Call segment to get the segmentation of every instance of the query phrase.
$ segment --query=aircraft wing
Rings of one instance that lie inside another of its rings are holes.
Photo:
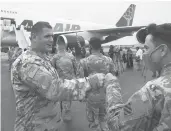
[[[102,29],[92,30],[78,31],[62,32],[54,32],[54,36],[62,35],[73,34],[81,32],[87,32],[93,34],[98,34],[102,37],[105,37],[105,39],[103,38],[103,42],[101,43],[104,43],[119,39],[126,36],[132,36],[134,32],[135,32],[144,27],[146,26],[128,26],[126,27],[120,27],[112,28]]]
[[[146,26],[128,26],[126,27],[120,27],[112,28],[104,29],[94,30],[90,30],[87,32],[93,33],[97,33],[103,35],[101,36],[105,36],[105,38],[103,38],[103,42],[101,43],[111,42],[111,41],[119,39],[126,36],[132,36],[134,32],[135,32],[144,27]]]
[[[93,30],[89,30],[86,32],[90,32],[94,33],[92,32],[97,33],[107,34],[111,34],[115,33],[113,34],[122,33],[127,33],[134,32],[140,29],[141,28],[146,27],[144,26],[129,26],[125,27],[119,27],[113,28],[103,29]]]
[[[141,28],[146,27],[144,26],[128,26],[126,27],[122,27],[110,28],[104,29],[90,30],[84,30],[74,31],[60,32],[54,32],[54,34],[62,35],[74,33],[84,32],[99,33],[107,35],[115,33],[124,33],[128,32],[128,33],[137,31]]]

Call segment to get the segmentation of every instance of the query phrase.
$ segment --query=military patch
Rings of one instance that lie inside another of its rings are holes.
[[[32,66],[28,69],[27,75],[28,73],[28,77],[33,78],[34,78],[34,77],[38,71],[39,69],[39,68]]]

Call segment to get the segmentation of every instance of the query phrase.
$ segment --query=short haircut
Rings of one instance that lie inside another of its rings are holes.
[[[153,23],[153,24],[148,25],[146,28],[142,29],[139,30],[136,35],[138,41],[143,44],[145,43],[145,38],[146,40],[147,35],[149,35],[149,34],[153,36],[153,38],[154,42],[158,45],[161,43],[159,42],[163,43],[163,42],[167,45],[170,50],[171,48],[171,25],[170,23],[160,24],[162,25],[157,25]]]
[[[100,39],[95,37],[94,37],[90,39],[90,44],[92,48],[92,49],[96,50],[101,49],[101,43],[102,43]]]
[[[33,35],[37,35],[38,33],[42,32],[43,28],[47,28],[52,29],[52,26],[47,22],[40,22],[42,21],[38,22],[37,23],[33,25],[31,32],[31,37],[32,39]]]

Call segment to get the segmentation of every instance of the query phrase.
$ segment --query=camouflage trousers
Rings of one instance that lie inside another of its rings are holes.
[[[87,102],[86,103],[86,113],[87,119],[89,123],[89,128],[93,130],[94,131],[108,131],[107,123],[106,118],[106,109],[105,104],[99,103],[101,104],[97,104],[99,105],[97,106],[91,103]]]
[[[62,101],[61,103],[61,107],[62,117],[64,121],[67,120],[71,120],[71,103],[73,102],[69,101]]]

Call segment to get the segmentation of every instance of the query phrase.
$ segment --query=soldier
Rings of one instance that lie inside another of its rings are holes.
[[[58,47],[58,53],[53,57],[52,62],[53,67],[57,70],[58,73],[60,78],[65,79],[71,80],[72,79],[76,78],[76,72],[77,68],[76,61],[75,57],[70,53],[69,54],[66,50],[67,44],[66,37],[62,35],[60,36],[59,36],[57,41]],[[62,117],[64,121],[68,121],[71,120],[71,101],[63,101],[62,103],[61,101],[62,113]]]
[[[108,52],[108,54],[113,61],[114,51],[114,46],[112,45],[111,44]]]
[[[144,54],[144,60],[147,67],[152,71],[156,71],[160,72],[160,76],[157,78],[146,83],[140,90],[136,92],[130,97],[126,103],[122,103],[121,98],[120,91],[116,90],[119,84],[116,78],[116,84],[109,84],[106,89],[107,96],[106,100],[107,102],[108,126],[111,130],[120,131],[139,131],[137,130],[146,131],[171,131],[171,36],[171,24],[163,24],[161,25],[151,24],[143,29],[139,30],[136,36],[139,42],[144,44],[148,47],[146,52]],[[120,99],[116,99],[119,95]],[[114,76],[108,76],[111,78]]]
[[[91,55],[91,48],[88,43],[87,45],[86,43],[85,48],[85,57],[87,57]]]
[[[22,54],[22,49],[18,47],[17,46],[14,50],[12,57],[12,58],[13,63],[17,58],[18,56]]]
[[[80,60],[82,59],[83,55],[84,54],[82,49],[83,49],[80,45],[79,43],[76,43],[75,49],[76,57],[75,55],[77,68],[76,71],[76,77],[79,78],[83,78],[84,76],[84,71],[81,65]]]
[[[47,54],[52,51],[53,35],[52,31],[52,27],[46,22],[38,22],[32,27],[31,36],[31,48],[26,51],[16,59],[12,66],[11,77],[12,86],[14,90],[16,101],[16,112],[15,131],[57,131],[59,127],[60,117],[59,101],[80,100],[84,99],[86,92],[92,88],[101,88],[103,83],[104,78],[104,74],[96,74],[92,75],[85,79],[86,78],[68,80],[66,79],[60,79],[57,72],[53,67],[50,62],[50,60]]]
[[[91,38],[90,43],[90,45],[92,49],[92,54],[86,58],[82,59],[80,62],[85,72],[84,74],[88,76],[95,73],[103,73],[105,74],[110,73],[115,74],[113,62],[111,58],[103,55],[103,54],[100,53],[101,47],[101,42],[99,39],[95,38]],[[99,91],[95,90],[91,90],[91,94],[90,92],[87,96],[86,108],[87,116],[89,123],[89,127],[96,130],[100,129],[102,130],[106,130],[105,127],[105,117],[106,113],[105,108],[105,90],[103,89]],[[100,124],[100,128],[99,126]]]

